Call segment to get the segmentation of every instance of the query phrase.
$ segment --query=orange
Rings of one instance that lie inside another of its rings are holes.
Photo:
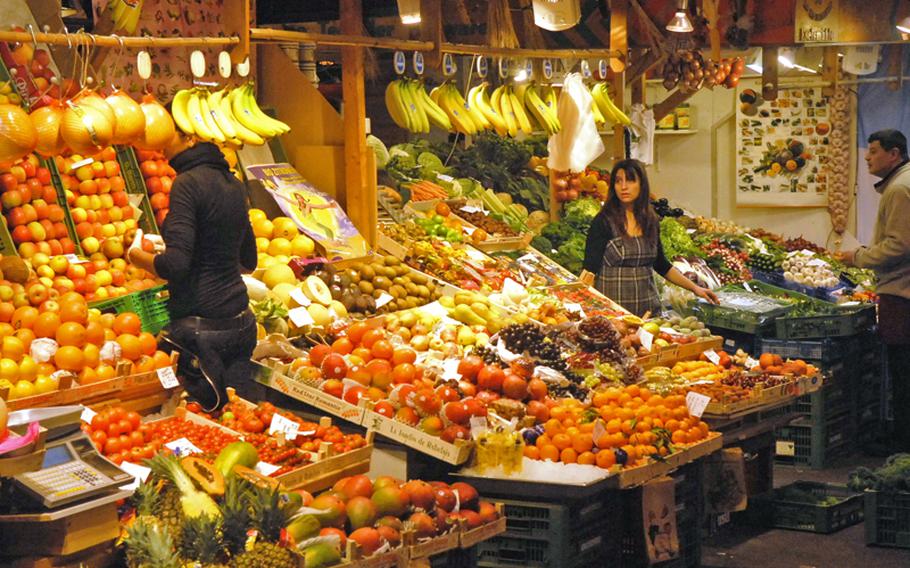
[[[332,351],[342,355],[346,355],[352,353],[354,348],[353,344],[349,338],[345,337],[341,337],[332,342]]]
[[[72,321],[68,321],[59,325],[56,335],[56,340],[59,345],[64,346],[68,345],[75,346],[80,348],[86,344],[86,330],[83,325]]]
[[[14,334],[14,337],[19,339],[22,343],[25,352],[29,352],[32,341],[36,338],[34,333],[31,329],[27,328],[17,330]]]
[[[641,388],[638,396],[644,401],[648,401],[652,395],[652,393],[646,388]]]
[[[360,344],[370,350],[374,344],[378,341],[385,338],[385,334],[383,330],[377,329],[370,329],[364,333]]]
[[[578,454],[573,448],[569,447],[562,450],[560,454],[560,460],[564,463],[577,463]]]
[[[57,329],[61,323],[59,315],[55,312],[46,312],[39,315],[36,320],[33,327],[36,337],[43,338],[55,338]]]
[[[399,365],[403,363],[407,363],[412,364],[416,361],[416,353],[413,349],[405,348],[400,348],[394,350],[392,361],[394,365]]]
[[[3,337],[2,344],[2,357],[11,359],[17,362],[21,360],[27,350],[22,340],[16,335]]]
[[[560,453],[558,449],[555,445],[549,444],[539,448],[540,460],[549,460],[555,462],[559,461]]]
[[[152,357],[155,362],[155,368],[158,369],[171,366],[171,359],[170,355],[162,351],[159,350],[154,353]]]
[[[622,427],[622,422],[618,419],[612,419],[606,423],[606,431],[611,434],[613,433],[620,432]]]
[[[530,445],[526,445],[523,450],[523,455],[531,459],[540,459],[539,449],[535,446]]]
[[[0,322],[8,323],[11,320],[16,308],[12,303],[8,302],[2,302],[0,305]]]
[[[592,404],[595,408],[599,408],[604,406],[609,403],[610,399],[606,392],[601,391],[594,394],[592,400]]]
[[[87,322],[88,316],[87,305],[84,301],[80,302],[72,301],[65,303],[61,300],[59,314],[62,322],[75,322],[83,325]]]
[[[38,309],[30,306],[21,306],[14,311],[11,321],[11,323],[14,329],[28,328],[29,329],[33,328],[34,324],[37,320],[39,313]]]
[[[392,371],[393,382],[397,384],[409,384],[413,382],[417,374],[416,369],[411,363],[402,363],[395,366]]]
[[[572,446],[572,439],[568,435],[564,433],[553,435],[552,442],[559,450],[563,450]]]
[[[117,315],[114,321],[113,328],[114,332],[119,335],[130,334],[138,336],[141,332],[141,320],[137,314],[130,312],[124,312]]]
[[[684,444],[688,443],[688,440],[686,432],[679,430],[677,430],[672,433],[671,438],[672,443],[677,444]]]
[[[638,385],[630,385],[625,388],[625,392],[631,396],[629,397],[635,397],[639,396],[641,389]]]
[[[9,323],[4,322],[0,324],[0,337],[4,337],[12,335],[15,331],[15,328]],[[6,305],[1,303],[0,303],[0,305]]]
[[[629,462],[635,462],[639,458],[637,450],[635,446],[629,445],[625,445],[621,448],[627,453]]]
[[[378,339],[371,347],[371,355],[375,358],[389,360],[391,359],[394,353],[394,349],[391,343],[387,340],[383,339]]]
[[[555,418],[550,418],[544,425],[545,432],[550,436],[552,436],[562,432],[563,428],[561,422]],[[552,408],[551,410],[551,417],[552,415]]]
[[[95,370],[90,367],[85,367],[78,375],[77,381],[82,385],[90,384],[98,381],[99,379]]]
[[[151,372],[155,370],[155,363],[153,358],[145,355],[141,355],[134,363],[133,368],[133,373],[146,373]]]
[[[593,448],[594,444],[592,434],[586,433],[581,433],[573,438],[572,443],[573,449],[580,454],[587,452]]]
[[[99,380],[107,380],[115,378],[116,372],[114,368],[110,365],[104,364],[100,364],[95,371],[97,376]]]
[[[610,449],[599,451],[596,455],[596,465],[602,468],[607,469],[615,465],[616,461],[614,452]]]
[[[351,341],[352,344],[356,345],[360,344],[365,333],[370,329],[369,325],[363,322],[356,322],[347,328],[345,333],[347,338]]]
[[[98,366],[100,362],[100,351],[99,347],[93,344],[86,344],[83,349],[83,352],[86,366],[94,368]]]
[[[545,433],[540,435],[539,435],[535,443],[536,447],[541,448],[548,445],[552,445],[550,436]]]
[[[137,360],[142,354],[140,341],[134,334],[122,334],[117,337],[116,341],[121,347],[123,357],[132,361]]]
[[[53,363],[47,362],[39,363],[37,369],[37,374],[40,375],[49,376],[56,372],[57,370]]]
[[[116,318],[116,314],[110,313],[103,313],[98,319],[98,323],[100,323],[103,327],[107,329],[111,329]]]
[[[57,351],[54,357],[55,365],[60,369],[78,372],[82,370],[84,366],[84,354],[80,348],[73,346],[62,346]]]
[[[586,451],[579,454],[577,460],[577,464],[588,465],[596,465],[596,455],[590,451]]]
[[[138,336],[142,353],[148,356],[153,356],[157,350],[157,340],[153,334],[146,332],[141,332]]]

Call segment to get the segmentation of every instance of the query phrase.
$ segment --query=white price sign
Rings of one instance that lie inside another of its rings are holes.
[[[704,412],[711,399],[712,398],[692,391],[687,393],[686,402],[689,413],[693,416],[700,418]]]
[[[202,453],[202,451],[186,438],[181,438],[165,444],[165,446],[173,451],[176,455],[181,456],[197,453]]]
[[[460,361],[461,360],[455,359],[447,359],[443,364],[443,371],[442,380],[457,380],[461,378],[461,375],[457,371]]]
[[[75,264],[79,264],[89,262],[85,259],[83,259],[74,254],[65,254],[64,256],[68,261],[69,262]]]
[[[269,476],[280,469],[280,467],[269,463],[260,461],[255,465],[255,471],[265,476]]]
[[[156,370],[160,382],[163,388],[168,389],[179,386],[179,382],[175,373],[172,367],[163,367]]]
[[[269,435],[282,432],[287,440],[294,440],[297,435],[299,427],[298,423],[283,416],[275,412],[269,427]]]
[[[312,303],[310,299],[306,296],[302,289],[298,288],[293,288],[290,293],[290,298],[294,300],[299,306],[307,307]]]
[[[720,357],[713,348],[708,350],[704,351],[704,354],[708,360],[716,365],[720,365]]]
[[[390,302],[394,300],[394,297],[387,293],[382,292],[379,297],[376,301],[376,308],[378,309],[384,306]]]
[[[85,407],[82,412],[80,417],[82,422],[90,424],[92,420],[97,413],[91,409],[87,407]]]
[[[577,303],[565,302],[564,306],[567,312],[571,313],[575,313],[579,315],[585,319],[586,315],[581,305]]]
[[[306,327],[314,324],[315,322],[309,313],[306,307],[298,307],[288,311],[288,316],[292,323],[297,327]]]
[[[757,366],[759,366],[759,362],[752,358],[753,357],[748,357],[746,360],[745,364],[746,368],[750,370]]]
[[[121,489],[132,490],[136,489],[139,485],[147,479],[151,472],[150,468],[129,462],[123,460],[119,467],[124,471],[134,477],[134,481],[122,486]]]
[[[463,211],[467,213],[481,213],[483,209],[477,208],[479,207],[466,205],[460,208],[460,211]]]
[[[642,346],[644,346],[646,350],[651,351],[654,337],[652,333],[649,332],[643,328],[638,328],[638,335],[641,341]]]

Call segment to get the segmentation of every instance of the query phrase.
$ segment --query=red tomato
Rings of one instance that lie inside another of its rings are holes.
[[[132,447],[132,440],[128,434],[121,434],[119,438],[121,446],[121,452],[125,452],[124,453]]]
[[[99,430],[91,433],[91,438],[97,449],[101,450],[104,448],[108,438],[107,433],[103,430]]]
[[[109,457],[120,452],[121,450],[121,444],[119,438],[115,437],[111,437],[106,440],[104,448],[103,453]]]
[[[137,412],[131,411],[126,414],[125,419],[131,423],[133,431],[134,430],[139,427],[141,422],[141,417]]]
[[[92,419],[91,424],[93,431],[107,431],[109,425],[109,421],[108,416],[104,413],[97,413]]]
[[[135,430],[129,434],[133,448],[141,446],[146,442],[142,433]]]
[[[118,420],[117,422],[113,422],[108,426],[107,433],[109,438],[119,437],[123,432],[122,428]]]
[[[133,426],[132,422],[124,418],[119,420],[119,423],[122,433],[129,433],[133,431]]]

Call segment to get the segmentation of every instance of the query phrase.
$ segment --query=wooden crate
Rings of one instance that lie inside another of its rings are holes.
[[[468,529],[462,528],[459,535],[459,546],[464,549],[472,547],[478,543],[492,538],[505,532],[507,525],[507,520],[504,513],[504,507],[502,503],[495,504],[499,517],[497,520],[483,525],[474,529]]]
[[[271,368],[258,362],[259,372],[259,382],[290,397],[352,423],[359,425],[363,423],[364,408],[349,403],[322,391],[302,381],[291,377],[278,370],[282,367]]]
[[[616,489],[625,489],[638,486],[658,477],[665,475],[679,467],[719,450],[723,444],[723,435],[717,432],[709,434],[708,438],[667,456],[662,460],[634,468],[622,469],[617,476],[609,478],[608,484]]]
[[[454,549],[459,548],[461,530],[457,526],[447,533],[442,535],[427,539],[421,542],[416,542],[413,533],[405,532],[403,538],[406,550],[406,554],[409,561],[416,559],[431,557]]]
[[[362,424],[370,432],[374,432],[425,454],[445,462],[456,465],[465,463],[469,458],[473,449],[473,442],[461,442],[453,444],[444,441],[440,438],[426,433],[421,430],[398,421],[387,418],[371,410],[365,409]]]

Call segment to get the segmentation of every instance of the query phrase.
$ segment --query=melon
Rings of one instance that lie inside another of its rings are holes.
[[[311,300],[324,306],[329,306],[333,301],[331,293],[328,287],[323,280],[316,276],[312,275],[306,278],[301,287],[307,297]]]
[[[262,280],[270,289],[274,289],[277,285],[282,283],[295,284],[297,280],[293,270],[285,264],[273,264],[272,266],[268,267],[263,275]]]

